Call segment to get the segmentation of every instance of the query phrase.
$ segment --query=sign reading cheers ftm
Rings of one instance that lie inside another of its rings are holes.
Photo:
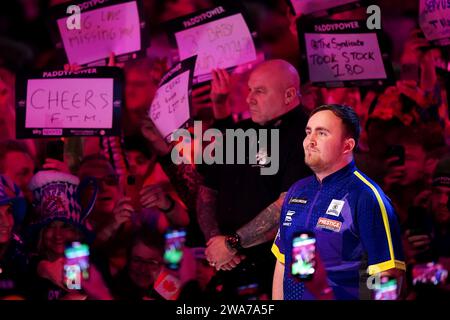
[[[427,39],[434,42],[437,45],[443,46],[450,45],[450,0],[420,0],[419,15],[419,23],[422,30]]]
[[[383,85],[393,83],[393,70],[386,51],[380,40],[381,34],[377,31],[367,29],[366,21],[358,20],[329,20],[313,19],[309,17],[299,18],[297,24],[300,45],[301,49],[302,75],[304,79],[308,79],[315,85],[331,87]]]
[[[148,115],[160,133],[165,139],[169,140],[172,133],[186,124],[190,120],[191,91],[194,69],[195,68],[196,56],[180,61],[166,73],[161,80],[159,86],[149,110]]]
[[[112,67],[95,67],[72,72],[68,71],[55,71],[43,72],[37,76],[19,76],[16,83],[16,138],[22,138],[74,136],[111,136],[120,134],[120,121],[122,101],[122,93],[123,73],[120,68]]]
[[[252,34],[246,21],[244,11],[238,8],[226,6],[219,6],[214,8],[197,12],[194,14],[175,19],[167,24],[170,39],[178,46],[179,59],[183,60],[192,56],[197,55],[197,61],[194,75],[195,77],[194,82],[203,82],[211,79],[211,70],[215,68],[231,68],[239,65],[248,63],[257,60],[255,45]]]
[[[147,34],[143,14],[141,0],[128,1],[124,0],[78,0],[53,7],[51,13],[52,29],[57,47],[64,47],[67,58],[70,64],[89,65],[105,65],[108,58],[112,52],[116,55],[117,62],[141,56],[145,53],[147,42],[143,35]],[[66,11],[69,4],[78,6],[80,10],[78,26],[71,26],[72,18]]]

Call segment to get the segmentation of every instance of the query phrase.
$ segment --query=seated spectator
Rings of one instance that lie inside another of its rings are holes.
[[[14,296],[18,299],[26,298],[29,285],[27,281],[28,277],[28,259],[23,250],[23,244],[21,240],[14,230],[22,221],[24,217],[26,209],[26,202],[18,186],[13,183],[10,179],[0,174],[0,271],[0,300],[5,299],[10,299]]]

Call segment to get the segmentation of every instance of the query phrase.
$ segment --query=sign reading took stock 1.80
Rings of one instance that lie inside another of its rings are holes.
[[[122,101],[122,92],[123,74],[121,68],[111,67],[96,67],[83,69],[76,71],[47,71],[35,76],[19,76],[16,85],[16,134],[17,138],[76,136],[103,136],[120,135],[120,120]]]
[[[191,94],[191,89],[196,59],[196,56],[194,56],[179,62],[166,73],[163,77],[148,112],[149,117],[152,121],[162,136],[170,141],[170,136],[173,132],[187,123],[190,118]]]
[[[302,55],[302,76],[316,85],[329,86],[327,87],[382,85],[393,81],[392,66],[380,40],[379,31],[368,30],[365,21],[359,20],[334,21],[303,18],[298,21],[299,38]]]
[[[145,36],[146,32],[140,0],[126,1],[128,0],[78,0],[70,2],[71,5],[77,5],[80,9],[80,21],[79,28],[69,29],[67,23],[69,17],[66,12],[68,4],[62,4],[52,8],[52,25],[56,25],[54,32],[54,36],[59,47],[63,46],[68,60],[70,64],[88,65],[105,64],[108,57],[113,53],[117,56],[117,61],[123,61],[130,58],[134,58],[144,53],[146,46]]]
[[[238,9],[220,6],[215,8],[198,12],[192,15],[187,16],[171,21],[168,25],[170,36],[177,46],[180,60],[182,60],[197,55],[197,61],[194,74],[196,78],[196,82],[200,82],[211,79],[211,70],[215,68],[229,68],[248,63],[256,60],[256,50],[252,35],[242,13]]]

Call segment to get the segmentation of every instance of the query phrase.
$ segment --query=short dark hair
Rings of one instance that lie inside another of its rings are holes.
[[[316,108],[311,112],[310,117],[319,112],[328,110],[332,112],[339,118],[343,121],[344,126],[346,135],[354,139],[355,141],[355,148],[358,144],[358,142],[360,135],[361,130],[360,128],[360,124],[358,116],[352,107],[346,105],[336,104],[326,104]]]
[[[124,138],[124,142],[123,146],[124,150],[129,151],[137,151],[142,153],[147,159],[151,159],[153,155],[152,151],[147,139],[143,136],[139,134],[134,135],[130,136],[125,136]]]

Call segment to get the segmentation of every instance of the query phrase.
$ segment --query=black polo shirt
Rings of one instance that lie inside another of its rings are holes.
[[[260,212],[276,200],[282,192],[286,192],[294,182],[311,174],[311,172],[304,162],[303,141],[305,137],[305,129],[307,122],[307,117],[301,107],[296,107],[287,113],[263,126],[258,125],[250,120],[246,120],[238,123],[233,123],[231,117],[223,120],[217,121],[213,127],[217,128],[223,132],[227,129],[254,129],[258,137],[254,141],[261,140],[260,129],[267,129],[268,142],[267,147],[267,154],[274,160],[270,153],[272,145],[270,129],[279,129],[279,165],[278,172],[273,175],[261,175],[261,165],[255,165],[249,164],[248,146],[250,139],[247,139],[246,158],[245,164],[227,164],[201,165],[201,171],[205,178],[205,186],[218,191],[217,212],[217,219],[220,230],[224,235],[234,232],[257,216]],[[227,136],[224,134],[224,145],[226,145]],[[226,151],[224,147],[224,162],[226,158]],[[235,157],[237,145],[235,142]]]

